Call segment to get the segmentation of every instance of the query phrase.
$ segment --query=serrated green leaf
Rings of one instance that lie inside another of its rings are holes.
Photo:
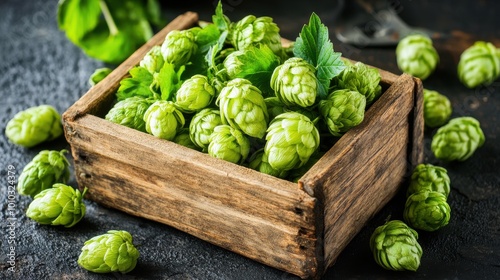
[[[345,67],[341,57],[341,53],[334,51],[333,45],[329,37],[328,29],[321,21],[317,14],[312,13],[309,24],[303,26],[298,38],[296,40],[293,51],[295,56],[300,57],[304,59],[316,68],[316,75],[318,82],[318,96],[322,99],[326,98],[331,80],[341,72]]]
[[[153,83],[160,88],[161,94],[161,100],[173,101],[175,92],[179,89],[182,83],[181,76],[186,66],[181,66],[177,72],[175,70],[175,65],[171,63],[165,63],[162,68],[158,74],[154,79]]]
[[[94,29],[99,23],[101,15],[101,9],[99,4],[99,0],[61,0],[58,4],[57,17],[58,27],[65,32],[68,38],[75,44],[87,33]]]
[[[150,86],[153,81],[153,76],[147,69],[142,67],[137,66],[128,71],[131,77],[120,80],[120,86],[117,91],[116,95],[118,101],[134,96],[140,96],[145,98],[149,98],[154,97],[154,93],[150,90]]]
[[[221,31],[229,30],[231,22],[229,18],[225,15],[224,15],[221,1],[219,0],[215,10],[215,14],[212,17],[212,21],[218,28]]]

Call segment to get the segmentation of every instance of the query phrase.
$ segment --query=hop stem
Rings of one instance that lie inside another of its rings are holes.
[[[104,16],[106,22],[110,31],[110,34],[113,36],[117,35],[119,31],[115,23],[111,14],[105,1],[104,0],[100,0],[99,3]]]

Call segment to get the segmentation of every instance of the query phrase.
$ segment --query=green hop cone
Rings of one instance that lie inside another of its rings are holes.
[[[434,191],[427,191],[425,190],[414,193],[407,198],[403,214],[404,220],[413,228],[428,231],[435,231],[447,225],[450,218],[451,209],[447,202],[447,197],[442,193]]]
[[[269,118],[266,104],[260,90],[245,79],[237,78],[228,82],[226,86],[220,92],[216,102],[220,109],[220,113],[222,122],[242,131],[244,133],[249,136],[257,138],[261,138],[265,135]]]
[[[282,113],[286,112],[286,110],[285,105],[278,99],[280,98],[273,96],[275,97],[268,97],[264,99],[268,111],[269,119],[271,120],[275,118],[278,115]]]
[[[112,69],[111,69],[107,67],[102,67],[104,68],[99,68],[94,71],[89,78],[89,80],[88,81],[91,86],[94,86],[101,81],[106,77],[112,72]]]
[[[310,107],[315,103],[317,95],[317,80],[315,74],[315,67],[303,59],[298,57],[293,57],[288,59],[282,64],[275,68],[272,75],[270,84],[276,95],[285,106],[292,106],[296,105],[302,107]]]
[[[52,188],[46,189],[37,194],[29,205],[26,215],[33,220],[41,224],[46,224],[55,226],[60,225],[67,227],[71,227],[78,223],[83,217],[85,215],[86,209],[83,199],[87,189],[84,190],[83,194],[78,190],[70,186],[61,183],[57,183],[52,186]]]
[[[63,131],[60,115],[55,108],[49,105],[41,105],[39,106],[35,106],[19,112],[7,123],[5,131],[6,137],[13,143],[28,148],[35,146],[43,142],[50,141],[55,139],[62,135]]]
[[[219,110],[207,108],[205,108],[194,115],[189,125],[190,138],[195,145],[199,147],[206,152],[208,148],[210,141],[210,137],[213,132],[215,127],[222,124],[222,119],[221,119]]]
[[[277,116],[270,124],[266,136],[266,141],[264,149],[263,161],[268,162],[272,168],[281,171],[285,171],[298,168],[305,164],[314,152],[318,149],[320,142],[319,132],[312,121],[308,117],[296,112],[287,112]]]
[[[252,155],[249,160],[249,168],[260,172],[266,174],[280,178],[284,178],[288,175],[288,171],[283,171],[277,170],[271,167],[269,163],[263,160],[264,149],[259,149],[253,154]]]
[[[178,132],[172,141],[180,145],[196,150],[200,150],[200,148],[192,142],[188,128],[183,128]]]
[[[334,80],[336,90],[337,89],[348,89],[359,92],[365,96],[367,105],[372,103],[380,96],[382,91],[380,83],[381,76],[378,70],[370,67],[361,62],[357,62],[354,64],[350,63],[346,63],[346,67]]]
[[[139,252],[133,244],[133,238],[129,232],[122,230],[110,230],[105,234],[99,235],[87,240],[82,248],[81,253],[78,259],[78,264],[85,269],[97,273],[102,273],[119,272],[124,274],[132,271],[135,267],[139,256]]]
[[[464,161],[471,157],[477,149],[483,145],[485,141],[485,137],[480,125],[479,121],[472,117],[458,117],[451,120],[445,125],[439,128],[432,138],[431,149],[436,158],[447,161]]]
[[[18,180],[17,190],[22,195],[28,195],[32,197],[36,196],[37,194],[46,189],[51,188],[56,183],[67,183],[70,177],[69,163],[65,156],[68,151],[64,149],[60,151],[56,151],[44,150],[38,153],[24,168]]]
[[[171,101],[157,100],[148,108],[144,114],[145,127],[147,132],[159,138],[168,140],[172,140],[180,129],[184,127],[185,121],[184,117],[181,111],[176,107],[175,103]]]
[[[322,117],[325,122],[326,123],[331,134],[335,136],[341,136],[350,129],[360,124],[363,120],[366,107],[366,97],[359,92],[347,89],[338,89],[340,90],[335,90],[328,95],[327,98],[319,102],[319,110]]]
[[[488,85],[500,77],[500,50],[495,47],[491,42],[477,41],[470,47],[461,54],[457,70],[460,81],[469,88],[473,88],[482,85]]]
[[[402,221],[398,220],[392,220],[376,228],[372,234],[370,240],[370,248],[373,254],[376,263],[385,269],[397,271],[416,271],[419,267],[423,251],[418,241],[418,233]]]
[[[213,157],[225,160],[234,163],[240,164],[247,158],[250,151],[250,142],[248,138],[239,130],[228,125],[220,125],[215,127],[211,135],[210,139],[210,143],[208,147],[208,154]]]
[[[281,41],[281,37],[279,33],[280,30],[278,26],[271,17],[257,17],[253,15],[248,15],[237,22],[233,24],[230,37],[231,44],[238,50],[243,50],[252,45],[261,44],[267,45],[277,56],[281,57],[283,54],[283,50]]]
[[[195,35],[191,30],[187,29],[188,30],[173,30],[168,33],[164,41],[161,46],[161,51],[164,61],[165,62],[174,64],[176,68],[186,64],[197,50],[198,49],[197,45],[195,41]]]
[[[161,47],[159,46],[153,46],[150,50],[139,63],[139,66],[144,68],[148,70],[151,74],[159,73],[162,68],[164,64],[164,59],[161,51]]]
[[[448,197],[450,190],[450,179],[446,169],[442,167],[429,164],[423,164],[423,163],[416,166],[412,173],[410,180],[409,186],[407,192],[407,197],[414,193],[421,191],[434,191],[439,192]]]
[[[122,100],[116,103],[105,116],[106,120],[138,130],[144,132],[146,132],[144,117],[144,114],[149,107],[153,104],[154,100],[150,99],[143,98],[138,96],[134,96]]]
[[[425,125],[432,128],[441,126],[445,124],[449,119],[452,113],[452,108],[449,99],[445,96],[436,91],[432,90],[425,89],[423,90],[424,98],[424,121]]]
[[[196,74],[182,83],[176,94],[176,103],[179,108],[183,111],[187,113],[198,111],[209,106],[212,100],[216,93],[215,89],[209,82],[208,78],[204,75]]]
[[[436,50],[433,46],[432,41],[429,37],[419,34],[415,34],[404,37],[399,43],[396,48],[396,56],[399,69],[404,72],[424,80],[434,71],[439,61],[439,56]]]

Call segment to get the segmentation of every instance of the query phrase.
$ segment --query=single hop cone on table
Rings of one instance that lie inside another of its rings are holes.
[[[416,271],[419,267],[423,251],[418,241],[418,233],[403,222],[399,220],[392,220],[376,228],[372,234],[370,240],[370,248],[377,264],[388,270],[401,271]]]
[[[410,180],[409,186],[407,192],[407,197],[414,193],[421,191],[435,191],[441,193],[447,198],[450,192],[450,179],[446,169],[442,167],[429,164],[423,164],[423,163],[416,166],[412,173]]]
[[[404,220],[413,228],[428,231],[435,231],[447,225],[449,222],[451,211],[449,204],[447,202],[447,197],[443,194],[439,192],[423,190],[412,194],[407,199],[403,214]]]
[[[83,217],[86,211],[86,207],[83,201],[83,197],[86,192],[86,188],[83,193],[78,190],[70,186],[56,182],[51,188],[43,190],[34,197],[27,210],[26,215],[33,220],[41,224],[46,224],[55,226],[60,225],[67,227],[71,227],[78,223]]]
[[[136,266],[138,257],[140,255],[133,243],[133,238],[129,232],[122,230],[110,230],[105,234],[96,236],[90,239],[85,242],[78,259],[78,264],[85,269],[97,273],[102,273],[119,272],[124,274],[133,270]]]
[[[439,128],[432,138],[431,149],[436,158],[447,161],[464,161],[471,157],[477,149],[483,145],[485,141],[485,137],[480,125],[479,121],[472,117],[458,117],[451,120],[445,125]]]
[[[51,188],[56,183],[67,183],[70,177],[70,170],[69,168],[70,164],[65,155],[68,151],[64,149],[59,151],[44,150],[38,153],[24,168],[18,180],[17,190],[22,195],[27,195],[34,197],[43,190]]]
[[[122,100],[117,102],[108,112],[105,116],[105,119],[117,124],[123,125],[143,132],[146,132],[144,117],[146,111],[154,102],[154,100],[148,99],[141,97],[137,96],[133,96]]]
[[[365,96],[367,105],[372,103],[382,94],[382,89],[380,84],[381,76],[378,70],[370,67],[361,62],[357,62],[353,64],[351,63],[346,63],[346,67],[338,76],[334,78],[334,89],[349,89],[360,93]]]
[[[12,143],[28,148],[33,147],[43,142],[54,140],[62,135],[63,131],[61,117],[55,108],[49,105],[42,105],[38,106],[35,106],[19,112],[6,124],[5,135]]]
[[[481,41],[477,41],[470,47],[461,54],[457,70],[458,76],[461,82],[468,88],[474,88],[481,85],[488,85],[500,77],[500,50],[495,47],[492,43]]]
[[[148,108],[144,114],[145,127],[147,132],[156,137],[167,140],[172,140],[176,135],[178,131],[182,129],[185,123],[184,117],[182,113],[176,106],[174,102],[170,101],[161,100],[157,100]]]
[[[432,40],[426,36],[418,34],[414,34],[401,39],[396,48],[396,53],[397,63],[400,70],[423,80],[424,80],[432,73],[433,73],[439,61],[439,56],[432,44]]]
[[[310,107],[315,103],[317,95],[317,80],[315,74],[315,67],[303,59],[298,57],[293,57],[288,59],[282,64],[275,68],[271,77],[271,87],[281,102],[287,106],[291,106]]]
[[[240,164],[248,157],[250,150],[250,142],[248,138],[239,130],[228,125],[223,125],[218,126],[214,128],[213,132],[210,137],[210,142],[208,148],[208,154],[213,157],[225,160],[233,163]]]
[[[216,109],[205,108],[200,111],[194,115],[189,125],[189,129],[190,137],[193,143],[204,151],[207,151],[210,140],[211,135],[216,127],[222,124],[222,120],[220,115],[220,111]]]
[[[164,41],[161,46],[161,51],[164,61],[164,62],[173,64],[177,69],[181,66],[186,64],[197,50],[197,45],[195,39],[195,35],[192,30],[188,29],[186,30],[173,30],[168,33]]]
[[[424,98],[424,121],[425,125],[432,128],[441,126],[445,124],[449,119],[452,113],[452,108],[449,99],[445,96],[436,91],[432,90],[425,89],[423,90]]]
[[[203,75],[197,74],[184,81],[176,93],[176,99],[175,103],[183,112],[190,113],[203,109],[209,106],[216,93],[215,89],[209,82],[208,78]]]

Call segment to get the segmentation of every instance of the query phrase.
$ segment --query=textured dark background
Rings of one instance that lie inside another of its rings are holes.
[[[425,140],[425,162],[447,167],[452,183],[452,190],[448,201],[452,210],[450,224],[438,231],[430,233],[421,232],[419,241],[424,251],[420,268],[416,273],[387,271],[375,264],[369,250],[368,241],[371,234],[390,215],[392,219],[401,218],[404,201],[403,191],[392,200],[361,230],[340,256],[336,264],[326,272],[325,279],[500,279],[500,217],[499,132],[500,80],[487,87],[468,89],[460,84],[455,73],[459,51],[473,40],[493,41],[499,47],[498,13],[500,6],[499,1],[392,1],[399,5],[398,14],[409,24],[457,34],[466,41],[436,41],[441,60],[436,72],[423,82],[426,88],[437,90],[451,99],[454,117],[471,115],[480,121],[486,137],[486,143],[468,161],[457,163],[445,163],[435,159],[429,149],[433,130],[427,130]],[[9,164],[16,168],[18,177],[23,168],[40,150],[70,148],[64,138],[29,149],[13,145],[0,133],[0,196],[1,200],[0,279],[297,279],[292,275],[271,268],[205,242],[165,225],[132,216],[86,201],[87,213],[81,222],[71,229],[39,225],[25,217],[25,213],[31,198],[18,196],[15,202],[16,272],[8,271],[7,255],[9,251],[7,240],[9,232],[7,218],[7,172]],[[58,30],[56,20],[57,0],[33,1],[1,0],[0,6],[0,128],[4,131],[6,123],[17,112],[36,105],[50,104],[62,113],[90,88],[86,81],[93,70],[105,64],[87,57]],[[228,0],[223,2],[228,16],[235,21],[248,14],[272,16],[280,27],[283,36],[294,40],[313,11],[330,27],[334,48],[346,56],[399,74],[395,58],[394,48],[355,47],[339,43],[333,36],[338,1],[324,1],[320,3],[287,1],[260,1]],[[111,229],[123,229],[132,233],[141,255],[135,270],[127,275],[112,274],[102,275],[90,273],[78,267],[76,261],[84,241]],[[166,1],[161,2],[169,19],[188,10],[198,12],[202,20],[211,20],[216,1],[194,1],[186,0],[176,4]],[[69,184],[76,186],[73,176]]]

